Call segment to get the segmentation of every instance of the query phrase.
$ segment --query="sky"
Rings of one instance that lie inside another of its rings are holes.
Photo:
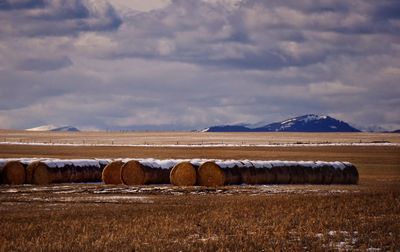
[[[47,124],[72,125],[85,130],[189,130],[224,124],[272,122],[310,113],[331,116],[358,126],[379,126],[388,129],[400,129],[400,0],[390,0],[164,0],[0,0],[0,128],[23,129]]]

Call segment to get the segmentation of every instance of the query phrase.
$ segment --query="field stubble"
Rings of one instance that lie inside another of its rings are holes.
[[[94,196],[93,191],[76,192],[57,194],[50,189],[39,192],[27,192],[27,187],[21,196],[15,192],[5,200],[3,195],[1,209],[0,249],[4,251],[13,250],[58,250],[85,251],[89,250],[116,251],[146,250],[161,251],[219,251],[318,250],[338,250],[342,249],[361,250],[376,248],[384,250],[397,250],[400,245],[400,196],[399,190],[389,186],[384,190],[345,188],[338,186],[321,187],[318,192],[305,190],[301,193],[294,191],[282,191],[285,186],[276,186],[279,192],[254,193],[258,189],[242,192],[225,194],[217,188],[205,193],[200,189],[185,192],[186,189],[153,194],[147,190],[140,190],[122,193],[112,192]],[[233,192],[236,188],[224,189]],[[31,198],[24,202],[23,198]]]
[[[355,186],[336,185],[316,186],[307,185],[249,186],[214,188],[183,188],[168,186],[150,186],[136,187],[75,184],[43,187],[33,186],[1,186],[0,191],[0,251],[19,250],[57,250],[80,251],[84,250],[121,251],[237,251],[302,250],[399,250],[400,243],[400,148],[395,146],[357,147],[317,147],[269,148],[253,147],[217,148],[105,147],[25,146],[1,145],[0,157],[57,157],[61,158],[116,157],[193,158],[264,159],[350,161],[356,165],[360,173],[360,184]]]

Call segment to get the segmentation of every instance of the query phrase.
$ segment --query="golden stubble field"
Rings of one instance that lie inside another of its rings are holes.
[[[236,186],[217,188],[180,188],[167,185],[134,187],[120,186],[107,186],[100,184],[69,184],[45,186],[0,186],[0,251],[19,250],[25,251],[50,250],[80,251],[85,250],[120,251],[205,251],[338,250],[380,251],[381,250],[400,250],[400,146],[345,146],[281,147],[190,147],[63,146],[0,145],[0,157],[49,157],[72,158],[111,157],[200,158],[314,160],[340,160],[353,162],[360,171],[360,184],[355,186],[341,185],[327,185],[323,186],[301,185]],[[310,142],[360,142],[387,141],[398,144],[398,134],[363,134],[287,134],[272,134],[270,142],[283,143]],[[93,141],[105,141],[110,133],[81,133],[77,134],[43,133],[7,132],[0,136],[10,139],[24,135],[26,142],[35,141],[39,142],[48,137],[54,142],[57,136],[76,141],[88,140],[88,135],[95,134]],[[175,141],[189,140],[201,133],[168,133],[137,133],[111,133],[114,142],[116,137],[125,144],[141,144],[132,140],[140,135],[148,140],[151,136],[160,143],[171,144]],[[230,141],[266,141],[267,135],[230,134],[214,136],[226,143]],[[199,136],[200,142],[205,140]]]

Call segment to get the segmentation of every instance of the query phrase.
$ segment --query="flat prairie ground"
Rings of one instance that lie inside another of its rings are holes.
[[[214,188],[194,187],[175,187],[168,185],[155,185],[135,187],[121,185],[111,186],[100,184],[63,184],[44,186],[0,186],[0,251],[52,251],[56,250],[69,251],[242,251],[293,251],[316,250],[395,251],[400,250],[400,146],[349,146],[273,147],[184,147],[96,146],[66,146],[14,145],[0,145],[0,157],[116,158],[120,157],[258,159],[349,161],[356,165],[360,174],[359,185],[291,185],[231,186]],[[329,135],[312,140],[317,134],[298,136],[284,134],[271,142],[357,142],[350,139],[360,138],[359,134]],[[362,142],[384,141],[398,143],[398,134],[380,135],[369,134],[367,138],[363,133]],[[204,134],[200,133],[170,133],[171,140],[158,141],[165,144],[180,138],[179,134]],[[258,139],[256,135],[239,134],[232,137],[236,139]],[[25,141],[42,141],[33,132]],[[131,144],[136,142],[121,139],[124,143]],[[73,134],[65,134],[64,138],[71,139]],[[104,141],[100,133],[96,142]],[[226,135],[222,141],[229,141],[230,137]],[[8,141],[11,136],[3,132]],[[155,135],[160,134],[167,137],[164,133],[148,133]],[[125,133],[133,135],[145,133]]]
[[[390,133],[294,133],[270,132],[266,133],[262,132],[258,133],[223,133],[201,132],[103,132],[40,132],[13,130],[0,130],[0,142],[37,143],[80,144],[127,145],[125,144],[138,145],[155,145],[160,144],[179,145],[190,144],[188,145],[225,144],[250,145],[284,144],[315,143],[360,143],[383,142],[400,143],[400,134]]]

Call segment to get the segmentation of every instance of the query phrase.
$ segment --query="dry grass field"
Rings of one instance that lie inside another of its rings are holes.
[[[316,250],[395,251],[400,249],[400,146],[341,146],[285,147],[169,147],[79,146],[41,146],[0,144],[0,157],[58,157],[63,158],[120,157],[263,159],[349,161],[356,165],[360,174],[360,185],[295,185],[233,186],[217,188],[192,187],[188,188],[174,187],[169,185],[132,187],[124,186],[107,186],[100,184],[67,184],[44,186],[0,186],[0,251],[29,251],[48,250],[79,251],[85,250],[98,251],[266,251],[280,250],[291,251]],[[399,142],[398,134],[363,134],[323,135],[313,134],[271,134],[272,142],[357,142],[355,138],[367,142],[380,141]],[[204,133],[170,133],[170,140],[165,133],[103,133],[105,138],[110,134],[115,141],[117,135],[121,135],[118,141],[129,144],[142,141],[130,139],[140,135],[147,138],[161,134],[159,143],[173,143],[187,134],[187,142],[197,134],[201,143]],[[267,141],[268,135],[258,135],[236,134],[232,138],[228,135],[215,135],[225,142],[251,141]],[[63,139],[88,140],[88,133],[68,134],[50,134],[53,142],[56,135],[63,135]],[[49,133],[30,133],[23,141],[43,141],[40,136],[49,138]],[[21,137],[25,132],[6,133],[2,131],[3,138]],[[98,142],[104,141],[101,133],[97,133]],[[124,134],[130,136],[124,140]]]
[[[127,144],[140,145],[147,145],[168,144],[172,145],[193,144],[233,144],[248,145],[298,143],[360,143],[383,142],[400,143],[400,134],[388,133],[283,133],[279,132],[265,133],[219,133],[197,132],[38,132],[11,130],[0,130],[0,142],[17,142],[24,143],[28,142],[70,144],[90,144],[121,145]]]

